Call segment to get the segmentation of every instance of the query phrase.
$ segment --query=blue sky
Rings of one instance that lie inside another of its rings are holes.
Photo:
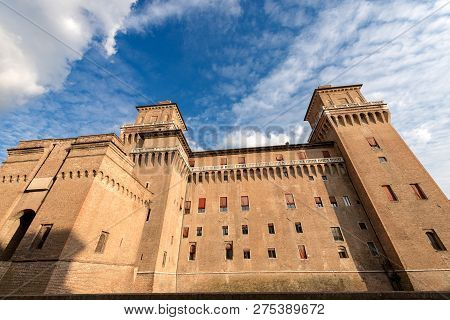
[[[22,139],[64,137],[118,131],[121,125],[134,120],[136,113],[134,106],[169,99],[178,103],[189,128],[188,136],[193,149],[202,149],[305,142],[309,133],[309,126],[302,120],[313,88],[329,82],[336,85],[363,83],[363,92],[369,100],[384,99],[392,110],[394,125],[445,192],[450,195],[450,159],[449,145],[450,109],[445,102],[449,100],[450,56],[450,6],[444,1],[417,2],[411,1],[377,2],[339,1],[277,1],[201,0],[135,1],[115,0],[103,1],[71,0],[56,2],[41,0],[32,2],[1,0],[0,13],[0,160],[6,157],[5,148],[13,147]]]

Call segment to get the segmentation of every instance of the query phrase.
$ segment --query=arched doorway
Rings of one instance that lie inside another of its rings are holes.
[[[10,228],[14,228],[10,234],[12,233],[12,235],[4,250],[2,251],[0,259],[1,261],[5,261],[10,260],[20,243],[26,233],[34,218],[36,214],[33,210],[27,209],[18,214],[18,218]]]

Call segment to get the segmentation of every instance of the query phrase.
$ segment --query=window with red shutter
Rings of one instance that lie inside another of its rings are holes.
[[[323,205],[322,201],[320,197],[315,197],[314,200],[315,198],[316,207],[319,208],[323,207]]]
[[[294,194],[288,193],[286,194],[285,195],[286,203],[288,208],[296,208],[295,203],[293,195]]]
[[[241,210],[244,211],[248,211],[249,209],[249,201],[248,196],[241,196]]]
[[[410,184],[411,187],[417,198],[423,200],[427,199],[427,197],[420,186],[418,185],[420,184]]]
[[[389,200],[393,202],[398,201],[398,199],[391,186],[389,185],[383,185],[382,188],[384,189],[387,196]]]
[[[330,201],[332,207],[336,207],[338,206],[336,198],[333,196],[331,196],[329,197]]]
[[[368,137],[367,140],[370,146],[373,148],[379,149],[380,148],[377,142],[374,137]]]
[[[307,254],[306,250],[305,245],[298,245],[298,247],[299,255],[300,259],[307,259]]]
[[[198,213],[203,213],[205,212],[206,202],[206,198],[199,198],[198,209]]]
[[[227,212],[227,197],[220,197],[220,212]]]

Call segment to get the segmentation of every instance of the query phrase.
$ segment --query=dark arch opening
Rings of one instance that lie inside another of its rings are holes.
[[[11,238],[9,242],[4,249],[0,258],[1,261],[7,261],[11,259],[19,245],[21,241],[25,235],[34,218],[36,214],[33,210],[28,209],[23,211],[19,219],[19,224],[16,230]]]

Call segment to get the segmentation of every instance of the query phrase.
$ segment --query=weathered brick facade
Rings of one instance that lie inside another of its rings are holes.
[[[446,246],[450,246],[449,201],[391,125],[389,108],[383,101],[367,102],[360,92],[361,85],[335,87],[323,86],[314,91],[305,118],[313,129],[307,144],[192,152],[184,136],[186,127],[177,105],[169,100],[155,105],[137,107],[138,115],[135,123],[121,127],[121,138],[108,134],[65,139],[21,141],[17,147],[8,150],[8,157],[0,169],[0,295],[83,293],[211,292],[386,291],[394,290],[441,291],[450,290],[450,271]]]

